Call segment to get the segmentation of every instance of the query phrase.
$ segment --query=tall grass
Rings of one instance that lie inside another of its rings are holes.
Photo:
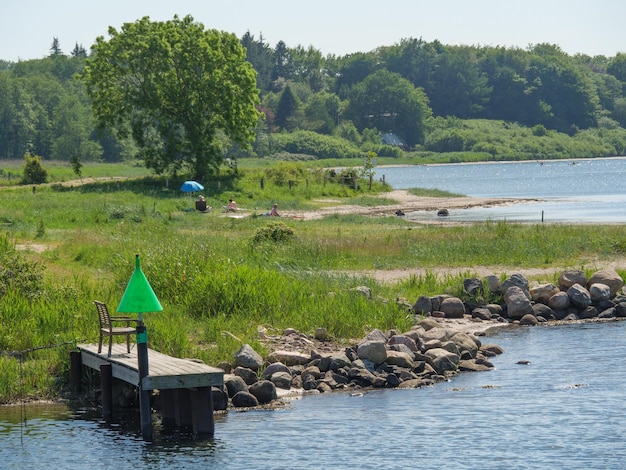
[[[286,239],[256,237],[273,222],[264,217],[226,218],[217,209],[208,215],[190,210],[190,198],[159,178],[144,178],[131,182],[108,182],[71,188],[50,186],[38,188],[34,194],[30,188],[0,189],[0,218],[3,222],[0,240],[0,274],[8,286],[0,295],[0,376],[0,403],[21,396],[54,396],[68,375],[68,352],[74,343],[97,341],[97,320],[93,299],[105,301],[114,312],[134,268],[135,253],[141,256],[143,269],[165,310],[144,315],[151,348],[181,357],[198,357],[211,364],[230,359],[244,341],[264,353],[258,334],[259,326],[276,333],[290,327],[312,335],[316,327],[325,327],[338,342],[360,337],[371,328],[405,330],[414,321],[394,299],[401,297],[413,302],[421,295],[435,295],[445,292],[461,295],[463,277],[474,276],[473,266],[493,267],[495,274],[535,267],[557,271],[566,267],[593,271],[616,257],[623,258],[626,250],[626,226],[538,225],[489,222],[463,226],[417,225],[397,217],[331,216],[315,222],[284,218],[280,222],[295,235]],[[252,195],[259,204],[285,196],[294,208],[317,204],[324,186],[261,189],[246,179],[231,184],[229,192]],[[423,273],[395,283],[382,284],[357,273],[362,270],[421,268]],[[338,188],[349,197],[371,205],[372,193]],[[41,278],[15,275],[16,271],[2,269],[16,266],[25,274],[36,273],[35,264],[44,267]],[[364,297],[351,289],[363,284],[372,290],[372,300]],[[46,250],[15,251],[16,244],[37,244]],[[464,274],[435,275],[436,269],[459,268]],[[217,204],[232,193],[207,192]],[[554,281],[554,273],[545,280]]]

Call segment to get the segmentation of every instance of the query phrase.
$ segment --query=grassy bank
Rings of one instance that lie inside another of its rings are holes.
[[[105,301],[114,312],[133,270],[135,253],[141,255],[142,267],[164,308],[163,312],[145,314],[151,348],[181,357],[197,357],[212,365],[231,358],[241,345],[235,337],[264,352],[256,331],[261,325],[273,332],[292,327],[308,334],[323,326],[337,342],[360,337],[373,328],[406,330],[413,320],[394,300],[400,296],[412,303],[421,295],[434,295],[447,292],[462,296],[462,278],[474,275],[472,266],[493,266],[499,276],[521,269],[542,268],[547,273],[542,280],[554,282],[563,266],[592,271],[625,254],[624,226],[534,225],[487,222],[460,227],[420,225],[394,217],[371,218],[356,215],[334,216],[312,221],[255,217],[275,203],[294,209],[314,208],[334,201],[370,204],[386,188],[377,182],[371,189],[362,180],[357,187],[325,179],[321,172],[303,172],[297,167],[285,166],[279,175],[248,168],[237,179],[228,174],[207,184],[204,193],[216,209],[232,196],[252,216],[238,219],[224,217],[219,208],[208,214],[191,211],[192,199],[178,190],[181,182],[151,177],[68,186],[57,184],[38,187],[16,187],[0,190],[0,220],[4,226],[0,235],[0,375],[0,403],[23,397],[56,397],[68,380],[69,352],[77,342],[97,341],[97,321],[93,299]],[[423,268],[425,274],[383,284],[358,274],[365,269]],[[362,284],[371,288],[374,297],[369,300],[351,289]],[[435,275],[440,268],[458,268],[463,274]]]

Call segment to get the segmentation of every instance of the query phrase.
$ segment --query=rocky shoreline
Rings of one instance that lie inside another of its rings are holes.
[[[328,341],[325,332],[321,327],[312,338],[290,329],[279,336],[269,336],[264,328],[259,330],[259,338],[272,351],[266,359],[245,343],[235,355],[232,363],[222,363],[217,366],[225,370],[224,387],[213,389],[214,409],[218,410],[274,405],[283,397],[296,394],[341,391],[355,393],[372,388],[417,388],[448,380],[459,372],[493,370],[490,358],[505,352],[499,345],[482,342],[483,338],[501,329],[585,321],[608,321],[626,318],[626,298],[623,280],[615,270],[607,269],[593,273],[588,279],[581,270],[566,270],[559,276],[558,285],[544,284],[532,286],[522,274],[514,274],[502,281],[495,275],[464,280],[464,299],[446,295],[419,297],[413,305],[398,299],[398,308],[406,308],[416,317],[416,324],[407,332],[373,330],[364,338],[346,347]],[[368,295],[367,288],[358,288],[363,295]]]

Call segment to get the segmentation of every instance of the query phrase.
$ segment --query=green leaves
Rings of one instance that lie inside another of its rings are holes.
[[[173,20],[165,22],[151,22],[147,16],[134,23],[124,24],[120,33],[111,27],[109,41],[98,38],[83,77],[93,102],[94,112],[101,126],[112,128],[120,137],[132,135],[147,166],[159,173],[187,171],[200,180],[218,168],[223,158],[215,140],[218,132],[222,132],[233,141],[245,148],[254,137],[254,129],[259,115],[256,109],[258,94],[254,69],[245,59],[245,52],[235,35],[214,30],[206,30],[190,16],[180,19],[176,15]]]

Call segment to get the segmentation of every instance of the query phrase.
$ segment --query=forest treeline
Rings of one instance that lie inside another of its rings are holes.
[[[248,32],[240,39],[256,72],[262,116],[257,125],[255,141],[250,149],[242,149],[223,138],[221,144],[225,157],[343,158],[362,155],[364,151],[374,151],[377,155],[398,156],[401,148],[423,154],[469,152],[486,159],[559,158],[626,155],[626,52],[612,57],[565,54],[557,45],[539,44],[527,49],[449,45],[412,38],[368,52],[325,56],[312,46],[290,48],[281,40],[273,47]],[[80,79],[89,53],[79,44],[67,55],[55,38],[47,58],[15,62],[0,61],[0,159],[22,159],[25,154],[38,155],[45,160],[114,162],[132,158],[136,150],[131,140],[118,140],[109,130],[97,128],[84,84]],[[403,147],[382,145],[383,133],[394,133],[403,141]]]

